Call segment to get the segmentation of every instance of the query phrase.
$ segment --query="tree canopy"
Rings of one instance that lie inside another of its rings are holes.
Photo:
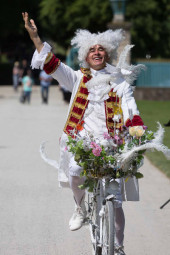
[[[54,40],[65,47],[69,45],[71,39],[78,28],[88,29],[92,32],[103,31],[107,29],[107,25],[112,19],[112,12],[110,2],[109,0],[76,0],[72,1],[66,0],[61,1],[59,0],[42,0],[40,6],[40,20],[42,25],[45,30],[45,34],[49,36]],[[126,21],[132,22],[132,30],[131,28],[132,42],[136,46],[133,50],[133,56],[137,58],[144,58],[148,53],[154,58],[158,58],[160,57],[165,58],[170,57],[170,4],[169,0],[129,0],[126,4]]]
[[[17,54],[23,54],[21,50],[21,46],[24,45],[25,49],[32,51],[32,43],[25,29],[21,14],[23,11],[27,11],[32,19],[33,18],[38,26],[40,35],[44,39],[55,41],[61,46],[67,49],[70,44],[70,40],[74,36],[74,32],[79,28],[88,29],[92,32],[101,32],[107,29],[107,25],[112,19],[112,12],[111,5],[109,0],[71,0],[24,0],[23,2],[19,0],[2,0],[1,3],[0,13],[1,31],[1,35],[0,46],[2,53],[17,50]],[[133,57],[139,58],[143,58],[149,53],[154,59],[159,57],[166,58],[170,57],[170,4],[169,0],[128,0],[126,6],[126,21],[132,22],[132,27],[131,31],[132,39],[132,43],[136,45],[133,50]]]
[[[42,0],[40,6],[40,20],[42,25],[46,32],[52,39],[57,41],[60,44],[66,47],[70,44],[70,41],[73,36],[75,31],[80,28],[84,29],[88,29],[92,32],[103,31],[107,29],[107,24],[112,18],[112,12],[109,0],[92,0],[94,1],[89,0],[83,1],[85,0],[73,0],[75,1],[65,0],[62,1],[58,0]]]
[[[36,17],[38,14],[39,7],[38,6],[41,0],[23,0],[25,1],[17,0],[2,0],[1,2],[0,15],[0,23],[1,25],[2,23],[0,35],[1,33],[0,48],[1,52],[7,54],[9,59],[24,57],[26,57],[22,55],[25,55],[25,51],[30,49],[32,45],[31,39],[30,41],[29,38],[28,34],[25,30],[23,21],[22,16],[22,12],[26,11],[30,13],[32,17]]]
[[[135,57],[139,57],[144,58],[146,54],[150,54],[154,58],[170,58],[170,0],[130,0],[127,2],[126,15],[126,20],[132,21],[132,28],[131,32],[132,38],[132,43],[137,46],[133,50]]]

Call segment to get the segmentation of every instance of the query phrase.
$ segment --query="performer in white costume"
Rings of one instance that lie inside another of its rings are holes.
[[[141,66],[128,66],[125,61],[127,54],[132,46],[127,46],[121,55],[118,63],[116,67],[111,64],[116,56],[117,49],[120,43],[123,39],[123,33],[121,29],[116,31],[108,30],[102,33],[92,34],[86,30],[78,30],[70,43],[78,48],[78,57],[83,67],[78,71],[74,71],[63,63],[52,53],[50,44],[42,42],[38,35],[36,26],[33,20],[29,20],[28,13],[22,13],[25,22],[25,26],[36,48],[35,52],[32,59],[32,68],[39,68],[43,69],[61,84],[65,86],[72,94],[66,122],[60,143],[60,160],[58,168],[58,179],[62,187],[70,186],[73,192],[76,205],[74,213],[69,223],[70,230],[77,230],[82,226],[85,215],[84,197],[85,191],[77,187],[85,181],[80,176],[81,168],[77,165],[71,153],[65,150],[68,135],[73,136],[73,133],[77,133],[84,138],[86,130],[92,132],[95,137],[101,138],[104,133],[109,133],[112,137],[114,134],[114,130],[113,126],[116,119],[116,129],[120,131],[123,125],[129,126],[143,126],[143,122],[139,114],[133,95],[133,91],[130,85],[136,77]],[[117,255],[125,254],[123,250],[124,229],[125,221],[122,206],[122,200],[139,201],[139,194],[138,183],[135,177],[130,179],[125,183],[122,179],[118,180],[119,184],[119,194],[117,194],[116,219],[116,227]]]

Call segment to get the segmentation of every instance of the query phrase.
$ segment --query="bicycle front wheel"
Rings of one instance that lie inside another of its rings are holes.
[[[115,216],[113,203],[110,201],[108,201],[106,202],[105,213],[103,217],[102,232],[102,250],[101,254],[104,255],[114,255],[115,237]]]
[[[101,249],[102,248],[98,247],[100,236],[100,230],[99,225],[100,227],[100,221],[99,212],[101,208],[100,197],[98,194],[92,201],[92,205],[90,215],[90,225],[89,223],[90,230],[91,240],[93,247],[93,255],[101,255]]]

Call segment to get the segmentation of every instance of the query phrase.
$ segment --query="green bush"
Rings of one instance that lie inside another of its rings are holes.
[[[0,85],[11,85],[12,83],[12,74],[13,64],[11,63],[0,63]]]

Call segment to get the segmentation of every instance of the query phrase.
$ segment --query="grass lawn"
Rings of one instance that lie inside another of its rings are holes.
[[[140,114],[143,120],[145,125],[148,126],[148,130],[156,131],[157,129],[157,122],[159,121],[162,126],[163,126],[165,130],[164,139],[163,143],[170,148],[170,127],[164,127],[163,123],[164,124],[167,123],[170,119],[170,101],[152,101],[140,100],[142,101],[137,101],[138,108],[140,112]],[[155,166],[156,166],[170,178],[170,160],[167,160],[163,154],[164,153],[155,151],[156,152],[147,152],[146,155]]]

